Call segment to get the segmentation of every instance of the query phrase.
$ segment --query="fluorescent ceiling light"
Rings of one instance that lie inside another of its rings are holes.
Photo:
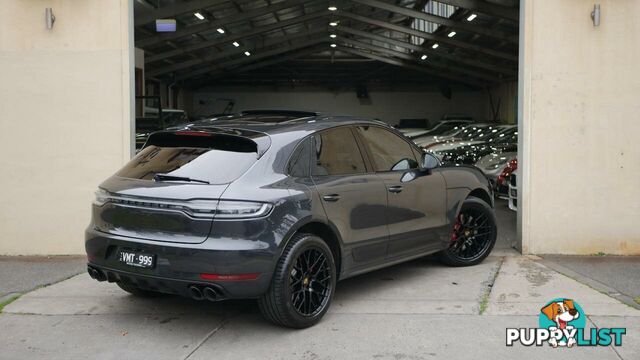
[[[330,11],[336,11],[337,9],[337,7],[335,6],[329,6],[328,9]]]
[[[439,46],[439,44],[437,43],[433,44],[432,47],[433,49],[437,49]]]
[[[330,38],[335,38],[338,36],[336,34],[332,34],[331,33]]]
[[[201,13],[197,12],[193,14],[195,15],[194,16],[201,20],[204,20],[205,18]]]
[[[225,30],[221,28],[217,28],[216,31],[221,34],[224,34],[225,32]]]
[[[427,55],[422,55],[421,58],[421,60],[426,60],[427,59]]]
[[[455,31],[451,31],[448,35],[449,38],[451,38],[455,36],[456,34],[456,32]]]
[[[233,44],[235,47],[239,47],[241,45],[236,41],[234,41]]]
[[[250,56],[252,54],[248,51],[246,51],[243,53],[247,56]]]
[[[467,21],[472,21],[478,16],[475,14],[471,14],[468,18],[467,16]]]
[[[338,45],[334,44],[329,45],[333,48],[338,47],[336,46]]]
[[[334,21],[329,23],[330,26],[334,26],[334,27],[338,25],[338,22]]]

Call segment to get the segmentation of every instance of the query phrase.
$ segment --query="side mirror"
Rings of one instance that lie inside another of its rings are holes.
[[[421,167],[423,169],[430,170],[439,166],[440,166],[440,162],[433,154],[429,153],[424,153],[422,158]]]

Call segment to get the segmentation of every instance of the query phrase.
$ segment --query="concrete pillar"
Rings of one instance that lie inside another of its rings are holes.
[[[519,158],[520,202],[519,227],[521,231],[521,246],[524,253],[594,254],[600,252],[611,254],[640,254],[640,96],[640,23],[637,18],[640,8],[640,0],[600,0],[593,2],[581,0],[521,0],[521,37],[519,111],[520,153]],[[601,22],[595,27],[590,16],[595,2],[601,4]]]
[[[41,0],[37,1],[3,0],[0,11],[0,254],[79,254],[84,252],[83,233],[90,219],[90,203],[98,184],[130,158],[132,145],[133,33],[133,4],[127,0]],[[51,7],[56,18],[53,28],[47,30],[44,10]]]

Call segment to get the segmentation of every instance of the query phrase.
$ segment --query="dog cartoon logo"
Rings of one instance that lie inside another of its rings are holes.
[[[584,314],[580,306],[571,299],[560,298],[553,300],[543,307],[539,316],[540,328],[546,328],[553,333],[557,333],[557,336],[551,336],[548,342],[552,347],[573,347],[576,343],[576,330],[579,328],[584,328],[586,322]]]

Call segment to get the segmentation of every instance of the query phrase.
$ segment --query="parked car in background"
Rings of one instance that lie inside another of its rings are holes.
[[[100,185],[92,207],[92,219],[85,236],[89,275],[95,280],[113,282],[136,297],[166,293],[213,301],[235,298],[257,298],[260,310],[267,319],[281,326],[304,328],[316,324],[329,309],[338,280],[434,253],[445,263],[454,266],[476,265],[487,257],[495,244],[497,232],[492,193],[484,175],[476,167],[446,167],[385,123],[361,118],[285,114],[276,120],[273,111],[261,116],[255,112],[251,115],[238,114],[225,120],[204,120],[152,134],[141,151],[119,171]]]
[[[432,128],[435,124],[428,119],[424,118],[412,118],[408,119],[400,119],[398,125],[395,126],[396,129],[401,132],[404,133],[428,130]]]
[[[481,158],[475,165],[477,167],[482,171],[489,180],[497,196],[504,198],[507,196],[507,189],[504,183],[504,177],[503,172],[506,174],[512,172],[516,162],[517,162],[517,151],[510,152],[499,152],[491,153]],[[501,186],[497,186],[499,177],[502,179],[500,185]]]
[[[441,160],[446,163],[461,164],[467,164],[471,165],[476,163],[479,159],[489,154],[502,152],[517,151],[517,127],[513,126],[509,126],[485,138],[483,142],[473,141],[467,145],[463,145],[452,149],[440,152]]]
[[[448,131],[442,134],[436,135],[423,135],[416,137],[412,138],[412,141],[422,148],[427,147],[432,144],[442,142],[451,139],[460,134],[462,130],[466,127],[472,125],[466,124],[457,125]]]
[[[483,144],[496,137],[503,132],[507,130],[513,126],[507,125],[479,125],[477,126],[469,127],[461,132],[462,136],[458,138],[454,138],[440,143],[434,144],[425,148],[428,151],[435,154],[441,160],[447,151],[463,146]]]
[[[420,130],[403,132],[404,135],[410,139],[416,138],[420,136],[433,135],[440,135],[448,132],[458,126],[470,124],[473,121],[467,120],[450,120],[446,121],[442,121],[437,124],[432,128],[428,130]]]
[[[516,211],[517,211],[518,203],[517,196],[518,198],[518,187],[517,183],[518,171],[516,170],[511,174],[509,178],[508,191],[508,198],[509,200],[508,205],[511,210]]]

